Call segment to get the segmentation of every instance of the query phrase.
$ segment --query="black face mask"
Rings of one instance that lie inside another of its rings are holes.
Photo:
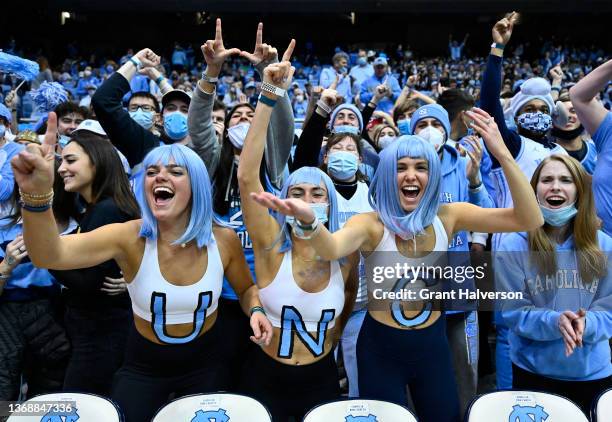
[[[556,127],[552,127],[551,134],[554,138],[566,141],[569,141],[574,139],[581,135],[584,131],[584,127],[581,125],[575,129],[567,131],[561,129]]]

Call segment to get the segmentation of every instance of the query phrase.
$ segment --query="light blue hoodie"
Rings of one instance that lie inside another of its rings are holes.
[[[524,292],[523,300],[504,300],[500,305],[504,322],[509,328],[510,357],[514,364],[530,372],[559,380],[578,381],[596,380],[612,375],[611,353],[608,341],[612,334],[612,267],[605,277],[584,285],[577,270],[573,236],[557,247],[557,277],[536,276],[539,271],[529,263],[527,233],[512,233],[506,237],[494,257],[497,291]],[[569,357],[565,356],[564,342],[558,327],[559,316],[566,310],[576,312],[581,308],[587,310],[585,331],[583,335],[583,347],[577,347]],[[601,250],[609,257],[612,250],[612,238],[598,230],[598,240]]]

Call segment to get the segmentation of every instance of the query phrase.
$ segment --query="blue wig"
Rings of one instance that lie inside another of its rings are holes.
[[[408,136],[404,135],[380,152],[380,161],[376,172],[372,180],[369,191],[370,195],[370,204],[378,213],[385,226],[391,231],[402,238],[406,239],[423,233],[425,228],[432,223],[438,211],[441,186],[441,165],[440,160],[433,146],[418,136]],[[428,162],[429,172],[429,180],[422,197],[415,210],[407,214],[400,205],[399,190],[397,179],[397,164],[398,160],[405,157],[415,158],[423,158]]]
[[[212,224],[217,222],[212,209],[211,185],[206,167],[200,157],[188,147],[177,144],[171,144],[158,147],[149,152],[143,160],[143,168],[145,172],[149,166],[160,165],[167,166],[172,160],[177,165],[185,168],[190,179],[191,191],[191,215],[186,229],[182,236],[173,242],[174,245],[186,243],[195,239],[197,246],[201,248],[212,243]],[[153,215],[150,207],[146,200],[145,184],[146,174],[142,178],[142,183],[138,198],[142,213],[142,225],[139,235],[149,239],[157,239],[157,220]]]
[[[327,225],[329,231],[333,232],[337,231],[339,227],[338,218],[338,206],[335,187],[332,181],[327,174],[318,168],[314,167],[302,167],[289,175],[282,188],[280,195],[282,199],[287,199],[287,193],[290,187],[297,184],[306,183],[319,186],[322,180],[327,190],[329,207],[329,217]],[[279,213],[272,213],[282,229],[280,238],[278,239],[282,242],[279,252],[285,252],[291,249],[292,245],[289,226],[286,222],[286,215]]]

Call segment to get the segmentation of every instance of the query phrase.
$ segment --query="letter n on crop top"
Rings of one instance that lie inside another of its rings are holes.
[[[213,313],[217,308],[223,280],[223,266],[217,245],[214,239],[208,246],[208,260],[206,272],[198,282],[185,286],[180,286],[169,283],[162,275],[159,265],[157,250],[157,240],[153,239],[146,240],[143,258],[137,274],[133,281],[127,285],[131,300],[134,314],[143,319],[151,322],[151,326],[156,337],[160,342],[168,344],[180,344],[187,343],[197,338],[204,326],[207,315]],[[183,324],[193,323],[193,330],[189,335],[182,337],[175,337],[167,334],[166,324]]]
[[[281,329],[281,337],[277,357],[282,358],[291,358],[295,341],[294,332],[315,358],[321,356],[325,353],[324,346],[328,331],[335,326],[335,320],[341,313],[345,302],[344,282],[340,266],[337,261],[331,261],[330,278],[327,286],[321,292],[311,293],[302,290],[296,283],[293,275],[291,250],[284,254],[281,265],[274,279],[268,286],[259,289],[260,299],[266,311],[268,318],[273,326]]]

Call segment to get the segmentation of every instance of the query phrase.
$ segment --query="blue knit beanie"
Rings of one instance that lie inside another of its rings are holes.
[[[443,126],[445,130],[447,139],[449,137],[451,132],[451,128],[448,113],[443,107],[437,104],[428,104],[417,109],[412,116],[410,120],[410,133],[414,135],[414,130],[419,121],[426,118],[433,118],[439,121]]]

